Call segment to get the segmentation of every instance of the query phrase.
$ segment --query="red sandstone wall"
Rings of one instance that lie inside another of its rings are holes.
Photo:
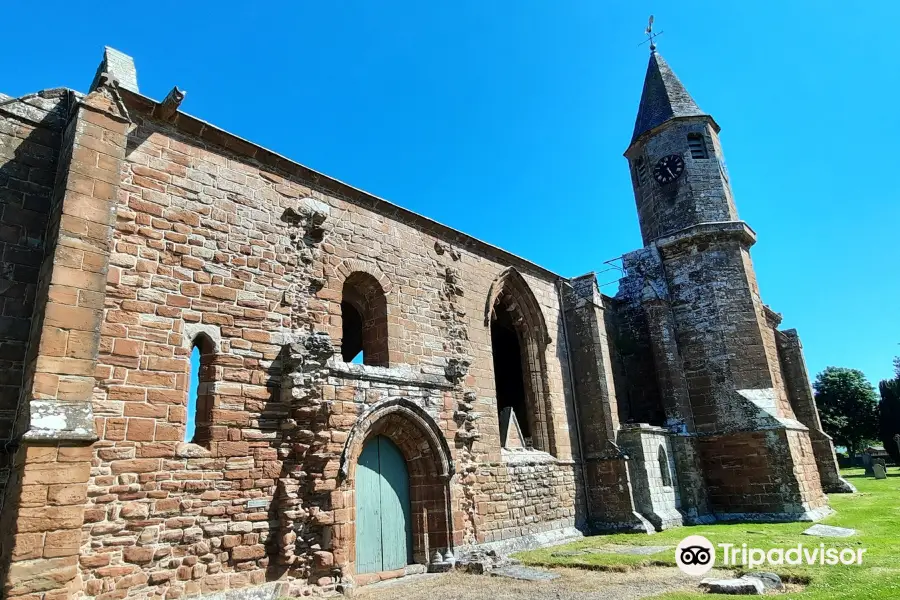
[[[279,354],[288,332],[306,323],[339,339],[341,269],[366,270],[389,281],[388,314],[391,365],[408,364],[420,373],[443,374],[444,361],[459,354],[447,341],[443,287],[448,266],[457,272],[459,324],[467,332],[464,353],[472,364],[461,386],[477,395],[479,437],[459,456],[454,401],[439,396],[433,413],[461,465],[472,465],[474,470],[453,480],[453,531],[457,544],[489,541],[574,522],[575,487],[565,397],[558,304],[553,282],[535,274],[523,273],[540,305],[551,333],[546,376],[558,459],[538,470],[547,474],[539,483],[523,469],[508,469],[501,458],[493,381],[489,329],[483,323],[489,285],[505,265],[460,247],[457,261],[436,247],[436,236],[324,194],[231,154],[183,136],[163,125],[141,120],[129,138],[119,197],[94,403],[97,432],[81,560],[86,592],[104,599],[204,592],[259,583],[280,570],[276,481],[284,475],[284,422],[289,412],[279,388],[282,366]],[[219,346],[212,364],[213,428],[208,448],[183,444],[190,331],[210,331]],[[334,398],[325,447],[338,453],[359,412],[390,393],[421,397],[422,388],[372,389],[358,381],[336,380],[323,389],[323,398]],[[313,196],[331,207],[319,253],[309,260],[293,247],[283,213],[304,196]],[[323,464],[317,490],[334,489],[327,515],[317,517],[320,524],[349,517],[353,490],[338,489],[336,457]],[[336,583],[331,567],[353,559],[344,548],[332,557],[326,545],[309,567],[323,586]],[[295,285],[303,269],[322,284],[320,293],[297,302],[306,292]],[[333,527],[340,544],[352,544],[346,531]]]

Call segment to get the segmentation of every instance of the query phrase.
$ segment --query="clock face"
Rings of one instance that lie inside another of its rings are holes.
[[[685,164],[681,155],[673,154],[661,158],[655,165],[653,173],[655,180],[661,185],[668,184],[673,182],[680,177],[684,170]]]

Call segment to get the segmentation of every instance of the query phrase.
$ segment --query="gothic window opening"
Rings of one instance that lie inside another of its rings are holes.
[[[505,447],[528,447],[553,454],[555,447],[545,356],[549,337],[541,310],[536,299],[522,276],[514,268],[507,268],[492,284],[486,308],[485,323],[490,329],[498,422],[507,430],[501,433],[501,441]],[[509,434],[516,427],[510,427],[510,411],[515,418],[521,436]]]
[[[667,454],[663,446],[661,444],[658,449],[658,459],[662,480],[663,486],[668,487],[672,487],[672,479]]]
[[[693,159],[708,159],[708,153],[705,141],[703,135],[696,133],[692,133],[687,136],[689,148]]]
[[[507,407],[511,407],[527,444],[532,439],[529,413],[526,398],[524,374],[522,368],[522,353],[518,335],[512,325],[508,311],[501,311],[491,325],[491,339],[498,413],[502,414]]]
[[[199,444],[208,444],[211,439],[213,401],[212,388],[214,373],[213,360],[215,356],[215,346],[212,340],[205,334],[200,333],[192,342],[189,366],[187,416],[184,441]]]
[[[385,295],[378,281],[368,273],[354,272],[346,280],[343,287],[341,306],[342,329],[341,352],[343,361],[375,366],[388,366],[388,337],[387,304]]]

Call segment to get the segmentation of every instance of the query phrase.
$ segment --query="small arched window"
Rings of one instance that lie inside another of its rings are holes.
[[[687,135],[689,149],[691,153],[691,157],[694,159],[708,159],[708,153],[705,140],[702,134],[696,133],[691,133]]]
[[[647,166],[646,162],[643,156],[639,156],[634,162],[634,167],[635,177],[638,184],[642,185],[646,183],[648,173]]]
[[[362,272],[353,272],[346,280],[343,287],[341,306],[342,328],[341,353],[344,361],[376,366],[388,366],[388,325],[386,296],[379,282],[372,275]]]
[[[658,448],[658,459],[662,480],[663,486],[668,487],[672,487],[672,479],[667,454],[663,446],[661,444]]]
[[[215,349],[214,342],[205,334],[199,333],[193,341],[191,347],[188,391],[187,416],[184,441],[199,444],[208,444],[211,438],[213,400],[212,389]]]

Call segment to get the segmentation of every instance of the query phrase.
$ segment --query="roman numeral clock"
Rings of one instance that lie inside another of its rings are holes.
[[[669,184],[677,180],[683,173],[685,166],[684,160],[682,156],[678,154],[673,154],[662,157],[656,164],[653,171],[654,178],[659,185]]]

